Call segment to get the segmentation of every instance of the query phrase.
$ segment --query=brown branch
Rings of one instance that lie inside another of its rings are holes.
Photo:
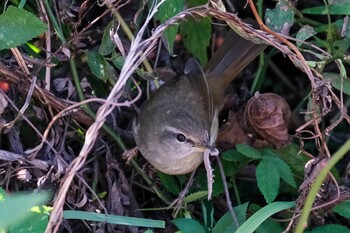
[[[18,90],[24,94],[28,93],[30,85],[30,77],[25,75],[22,73],[9,70],[5,65],[0,62],[0,80],[15,85],[19,86]],[[59,98],[48,91],[42,88],[37,85],[35,85],[34,89],[33,96],[44,105],[49,106],[59,112],[63,110],[73,103]],[[80,123],[86,125],[91,125],[94,121],[88,114],[81,109],[76,109],[78,110],[70,112],[70,113],[74,120]]]

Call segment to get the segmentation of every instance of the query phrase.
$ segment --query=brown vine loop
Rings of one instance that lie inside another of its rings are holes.
[[[246,130],[250,133],[255,137],[259,139],[264,139],[276,148],[280,148],[286,146],[290,141],[287,128],[289,121],[291,113],[288,103],[280,96],[273,93],[269,93],[261,94],[257,92],[254,97],[249,100],[246,106],[244,113],[244,123]]]

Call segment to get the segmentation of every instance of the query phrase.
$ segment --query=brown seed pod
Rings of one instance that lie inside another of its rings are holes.
[[[287,127],[289,122],[291,112],[289,107],[286,101],[282,97],[278,95],[273,93],[269,93],[261,94],[257,92],[254,97],[249,100],[246,106],[244,113],[244,125],[247,132],[253,134],[254,137],[266,140],[268,142],[276,148],[280,148],[288,144],[290,140]]]

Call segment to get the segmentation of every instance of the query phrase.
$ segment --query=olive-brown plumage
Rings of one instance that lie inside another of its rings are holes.
[[[226,38],[224,43],[213,56],[209,62],[207,67],[205,73],[194,59],[191,59],[186,63],[185,74],[168,81],[158,89],[152,97],[145,102],[137,121],[134,126],[134,134],[137,146],[142,155],[157,169],[162,172],[173,175],[184,174],[191,172],[199,166],[203,160],[203,153],[205,149],[211,147],[211,142],[210,137],[215,137],[215,132],[210,132],[217,130],[215,108],[218,108],[222,103],[226,88],[245,66],[251,62],[267,45],[258,45],[246,40],[231,32]]]

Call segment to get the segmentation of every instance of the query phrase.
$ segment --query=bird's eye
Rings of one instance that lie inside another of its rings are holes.
[[[182,142],[184,142],[186,140],[186,136],[183,134],[180,133],[176,135],[176,137],[177,141]]]

